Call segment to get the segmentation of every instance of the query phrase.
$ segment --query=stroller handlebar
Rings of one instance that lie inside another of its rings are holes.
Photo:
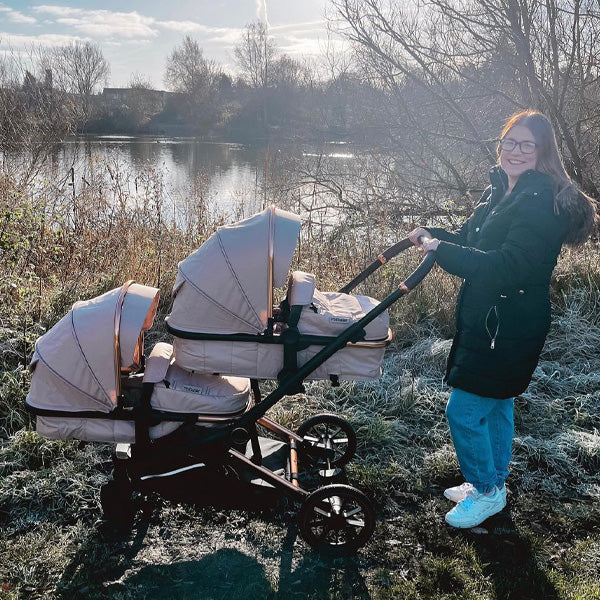
[[[349,293],[369,276],[388,261],[407,249],[413,247],[412,241],[408,238],[404,238],[392,246],[387,249],[381,254],[367,267],[349,283],[339,290],[340,293]],[[435,261],[435,252],[430,251],[426,255],[418,267],[405,281],[400,284],[401,289],[405,287],[408,292],[421,282],[431,269]],[[419,238],[419,242],[424,242],[427,238],[423,236]]]
[[[413,289],[422,281],[432,268],[436,260],[435,251],[428,251],[425,256],[417,268],[405,281],[400,284],[400,288],[407,292]]]

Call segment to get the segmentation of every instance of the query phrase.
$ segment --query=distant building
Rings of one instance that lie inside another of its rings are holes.
[[[161,90],[155,90],[143,88],[103,88],[102,98],[107,108],[119,108],[124,105],[130,106],[142,104],[154,108],[153,112],[157,112],[163,109],[166,104],[169,92]]]

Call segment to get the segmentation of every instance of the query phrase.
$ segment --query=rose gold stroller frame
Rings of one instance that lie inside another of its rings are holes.
[[[123,421],[135,423],[135,443],[118,443],[115,455],[113,480],[101,489],[101,499],[105,516],[123,525],[132,522],[135,510],[131,493],[152,491],[154,484],[168,477],[197,472],[226,473],[230,467],[238,474],[244,472],[282,492],[300,505],[300,534],[314,548],[344,552],[353,551],[365,544],[373,532],[375,516],[371,503],[363,493],[351,486],[334,483],[309,491],[301,487],[299,461],[318,466],[325,477],[346,464],[354,452],[351,427],[338,418],[328,415],[312,417],[297,433],[265,417],[268,410],[287,395],[296,393],[307,376],[342,348],[360,341],[367,325],[418,284],[428,273],[436,260],[430,252],[411,276],[371,311],[336,337],[319,339],[309,335],[309,342],[322,346],[316,355],[295,370],[282,373],[276,388],[265,397],[261,398],[257,380],[252,382],[255,403],[232,415],[156,411],[150,404],[154,383],[140,383],[139,376],[143,369],[123,365],[121,342],[121,310],[115,310],[113,338],[114,368],[114,409],[70,411],[41,408],[28,401],[28,408],[39,417]],[[263,426],[283,442],[287,457],[283,473],[276,472],[263,464],[262,442],[257,433],[256,425]],[[409,240],[404,240],[389,249],[342,290],[345,294],[386,261],[412,245]],[[157,423],[182,424],[172,432],[152,440],[150,434],[151,426]],[[116,307],[122,307],[132,282],[128,282],[122,289]],[[134,353],[141,359],[143,353],[143,326]],[[336,453],[336,443],[341,441],[348,449],[341,457]],[[325,426],[325,435],[310,435],[316,426]]]
[[[320,467],[324,476],[335,473],[336,467],[345,465],[353,455],[354,447],[342,457],[336,455],[335,438],[321,437],[317,443],[309,436],[303,435],[303,427],[296,433],[267,418],[265,413],[286,395],[295,393],[306,375],[340,349],[359,337],[365,325],[403,296],[410,292],[427,274],[435,262],[434,253],[429,253],[414,272],[391,294],[361,320],[348,328],[339,336],[325,345],[320,352],[295,372],[287,374],[270,394],[261,400],[257,381],[253,381],[253,389],[256,395],[255,405],[232,422],[204,433],[200,445],[224,444],[227,448],[227,463],[238,469],[247,469],[301,505],[299,516],[301,536],[315,548],[343,553],[356,550],[367,542],[373,532],[375,516],[371,503],[363,493],[350,486],[338,484],[325,485],[312,492],[302,488],[299,483],[299,462],[305,460]],[[285,475],[280,475],[261,465],[261,451],[255,428],[256,423],[261,425],[286,442],[289,450],[288,469]],[[388,260],[413,244],[406,238],[390,248],[343,289],[346,294]],[[243,442],[250,440],[253,452],[248,456],[231,442],[236,440]],[[354,436],[351,427],[341,420],[342,435]],[[322,417],[336,419],[330,414]],[[318,420],[323,416],[318,415],[312,418]],[[335,421],[332,429],[341,423]]]

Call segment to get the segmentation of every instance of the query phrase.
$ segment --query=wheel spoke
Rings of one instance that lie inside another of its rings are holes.
[[[319,445],[320,444],[320,440],[319,438],[307,435],[304,435],[303,437],[304,441],[307,441],[315,445]]]
[[[314,512],[325,517],[326,518],[331,518],[332,514],[326,510],[321,508],[317,506],[315,506],[313,510],[314,510]]]
[[[357,528],[362,528],[366,525],[363,519],[351,519],[347,518],[346,521],[347,524]]]
[[[332,439],[330,440],[332,444],[348,444],[348,439],[347,437],[345,438],[338,438]]]
[[[347,519],[361,512],[362,511],[362,507],[358,506],[353,509],[348,511],[344,511],[344,515]]]

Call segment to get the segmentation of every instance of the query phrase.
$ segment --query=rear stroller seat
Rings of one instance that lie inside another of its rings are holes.
[[[174,362],[172,345],[162,342],[156,344],[147,360],[143,382],[155,384],[150,403],[153,409],[165,412],[190,413],[211,416],[236,416],[246,411],[250,401],[250,381],[246,378],[197,373],[192,373],[181,368]]]
[[[260,379],[277,379],[285,368],[302,366],[324,346],[313,343],[301,345],[295,352],[296,356],[289,358],[283,341],[293,328],[302,336],[315,336],[319,338],[333,338],[358,321],[380,303],[371,297],[334,292],[321,292],[316,288],[314,275],[303,271],[293,271],[289,277],[286,297],[275,314],[275,338],[282,338],[278,343],[261,343],[260,339],[245,341],[186,339],[175,336],[173,344],[177,364],[184,369],[194,372],[216,372],[224,374],[233,374]],[[381,363],[385,348],[393,336],[389,327],[389,316],[386,310],[366,326],[363,339],[340,350],[306,377],[307,380],[327,379],[340,380],[356,380],[376,378],[381,374]]]

